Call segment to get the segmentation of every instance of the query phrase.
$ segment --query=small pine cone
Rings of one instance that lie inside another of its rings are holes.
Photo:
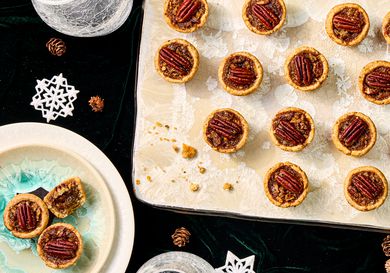
[[[89,104],[94,112],[102,112],[104,108],[104,99],[103,99],[99,96],[94,96],[90,98],[89,103]]]
[[[177,229],[176,229],[174,233],[171,237],[173,240],[173,244],[179,247],[184,247],[188,242],[189,244],[189,239],[191,235],[191,234],[186,228],[182,227]]]
[[[385,264],[385,267],[386,273],[390,273],[390,259],[388,259]]]
[[[46,46],[50,53],[55,56],[62,56],[66,51],[66,46],[64,41],[58,38],[51,38],[46,44]]]
[[[387,235],[384,239],[382,245],[381,244],[384,254],[388,257],[390,257],[390,235]]]

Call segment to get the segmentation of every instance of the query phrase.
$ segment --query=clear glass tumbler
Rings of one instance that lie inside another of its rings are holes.
[[[38,14],[44,22],[54,29],[60,32],[71,36],[82,37],[90,37],[106,35],[116,30],[125,22],[129,15],[133,4],[133,0],[32,0],[33,5]]]

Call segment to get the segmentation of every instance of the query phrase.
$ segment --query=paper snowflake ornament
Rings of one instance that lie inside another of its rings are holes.
[[[68,84],[67,79],[63,77],[62,73],[57,76],[53,76],[51,80],[45,79],[41,80],[37,80],[37,84],[35,88],[37,92],[32,98],[31,104],[36,110],[40,110],[42,112],[42,116],[46,119],[47,122],[54,120],[59,116],[65,117],[68,116],[72,116],[72,112],[74,109],[73,103],[77,98],[77,94],[79,91],[73,86]]]
[[[229,251],[228,250],[225,265],[219,268],[216,268],[216,272],[219,273],[255,273],[253,269],[254,265],[255,257],[254,255],[248,257],[244,259],[240,259],[231,252]]]

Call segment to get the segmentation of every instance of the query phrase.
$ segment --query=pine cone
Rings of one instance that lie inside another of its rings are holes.
[[[174,233],[171,237],[173,240],[173,244],[179,247],[184,247],[188,242],[189,244],[189,238],[191,235],[191,234],[186,228],[182,227],[177,229],[176,229]]]
[[[386,273],[390,273],[390,259],[388,259],[385,264],[385,267]]]
[[[382,244],[381,244],[384,254],[388,257],[390,257],[390,235],[387,235],[384,239]]]
[[[98,96],[94,96],[90,98],[89,103],[89,104],[94,112],[102,112],[104,107],[104,99]]]
[[[46,44],[46,46],[51,54],[55,56],[62,56],[66,51],[66,46],[64,41],[58,38],[51,38]]]

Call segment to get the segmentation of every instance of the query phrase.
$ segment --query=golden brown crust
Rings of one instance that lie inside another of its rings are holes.
[[[315,133],[315,126],[314,121],[310,115],[305,111],[302,109],[294,107],[290,107],[280,110],[275,116],[275,117],[283,113],[292,111],[296,112],[300,112],[303,113],[309,122],[311,126],[311,130],[308,137],[304,143],[294,146],[286,146],[280,143],[275,136],[273,127],[271,122],[270,131],[270,136],[273,143],[280,148],[285,151],[296,152],[300,151],[310,144],[312,141],[314,137]]]
[[[367,64],[362,70],[359,76],[358,83],[359,89],[361,93],[365,99],[371,102],[379,105],[383,105],[390,104],[390,97],[386,99],[382,100],[377,100],[374,98],[364,93],[364,81],[367,74],[379,67],[386,67],[390,68],[390,62],[380,60],[378,61],[374,61]]]
[[[286,11],[286,6],[284,2],[284,0],[278,0],[282,8],[282,16],[280,21],[278,25],[277,25],[271,30],[265,31],[261,31],[251,24],[246,12],[247,8],[251,1],[252,0],[246,0],[243,6],[242,13],[242,17],[246,26],[247,26],[249,30],[257,34],[264,35],[269,35],[279,30],[284,24],[286,19],[287,9]]]
[[[359,112],[350,112],[345,114],[338,119],[333,127],[332,134],[332,138],[333,142],[337,149],[344,153],[344,154],[357,157],[360,157],[368,153],[376,143],[377,134],[375,125],[371,119],[367,116]],[[351,150],[342,144],[339,138],[339,128],[342,122],[343,122],[352,115],[356,116],[362,119],[367,123],[368,127],[368,129],[371,133],[372,134],[370,142],[364,149],[360,150]]]
[[[205,6],[205,12],[201,18],[199,24],[197,24],[190,28],[184,29],[181,28],[172,22],[167,14],[168,7],[169,3],[171,0],[166,0],[164,6],[164,16],[165,20],[170,27],[175,30],[179,32],[185,33],[189,33],[193,32],[202,27],[206,23],[209,13],[209,9],[208,5],[207,0],[200,0]]]
[[[160,76],[169,82],[174,83],[184,83],[190,81],[195,75],[198,69],[199,65],[199,55],[198,51],[192,44],[187,41],[183,39],[173,39],[165,42],[161,45],[157,51],[155,58],[155,67]],[[193,58],[194,61],[193,66],[189,74],[184,77],[180,79],[173,79],[165,76],[161,70],[160,68],[159,61],[159,54],[161,49],[172,43],[179,43],[187,46],[188,49]]]
[[[320,52],[315,49],[311,47],[306,46],[302,46],[296,49],[295,49],[293,53],[289,55],[285,62],[284,67],[285,77],[289,84],[295,88],[296,89],[303,91],[312,91],[320,87],[327,78],[328,76],[329,68],[328,63],[326,59]],[[323,73],[319,79],[318,79],[312,84],[308,86],[300,86],[295,83],[292,79],[290,75],[290,72],[289,65],[295,56],[302,52],[307,52],[311,53],[315,55],[319,58],[323,65]]]
[[[42,260],[43,260],[48,267],[55,269],[64,269],[74,265],[81,256],[83,251],[83,241],[81,236],[77,229],[71,225],[66,223],[57,223],[50,226],[46,229],[43,232],[39,238],[37,245],[37,251]],[[51,229],[52,229],[58,227],[64,227],[72,231],[77,237],[79,242],[79,246],[76,253],[76,257],[72,259],[65,263],[57,264],[52,262],[45,257],[45,255],[44,251],[41,246],[41,241],[43,237],[43,235]]]
[[[221,108],[223,109],[218,109],[212,112],[207,118],[203,126],[203,137],[206,143],[214,150],[221,153],[233,153],[237,151],[242,148],[245,144],[247,140],[249,133],[249,126],[246,120],[245,119],[239,112],[229,108]],[[240,120],[242,127],[243,134],[240,141],[239,141],[235,147],[229,149],[225,149],[217,147],[216,147],[211,143],[208,140],[207,135],[207,131],[210,120],[213,118],[214,114],[218,112],[223,112],[221,111],[226,111],[234,113]]]
[[[353,46],[357,45],[364,40],[368,33],[370,26],[370,21],[368,16],[366,12],[360,5],[353,3],[343,3],[345,4],[340,4],[333,7],[328,14],[326,20],[326,25],[325,25],[328,36],[335,42],[340,45],[345,46]],[[366,23],[361,32],[356,38],[350,41],[345,41],[337,37],[334,33],[333,21],[333,17],[342,10],[345,8],[354,8],[360,11],[362,14]]]
[[[229,93],[236,96],[244,96],[252,93],[258,89],[262,81],[263,77],[263,68],[259,60],[253,55],[247,52],[235,52],[224,58],[219,67],[218,74],[219,80],[224,89]],[[227,61],[231,58],[235,56],[240,56],[240,55],[248,58],[254,62],[254,66],[255,72],[257,77],[254,83],[249,88],[241,90],[235,89],[229,86],[225,83],[223,79],[224,77],[224,68]]]
[[[388,44],[390,44],[390,34],[388,33],[386,33],[386,28],[390,23],[390,12],[388,12],[385,16],[382,23],[382,32],[383,36]]]
[[[346,199],[350,205],[358,210],[363,211],[369,211],[375,209],[379,207],[383,204],[387,197],[388,193],[388,183],[386,178],[382,172],[378,169],[374,167],[370,166],[364,166],[351,170],[347,176],[344,182],[344,194]],[[361,172],[365,172],[363,171],[372,172],[379,176],[383,183],[384,190],[382,195],[377,201],[375,204],[367,205],[361,205],[357,203],[353,200],[348,192],[348,187],[351,183],[352,176],[357,173]]]
[[[47,227],[49,219],[49,213],[48,209],[46,205],[40,198],[35,195],[31,194],[18,194],[8,203],[5,209],[3,217],[4,223],[7,229],[11,231],[12,234],[16,237],[24,239],[30,239],[39,236],[43,231]],[[28,201],[33,202],[37,204],[41,210],[41,220],[35,229],[30,232],[21,232],[14,230],[10,224],[10,209],[22,201]]]
[[[284,163],[279,163],[274,166],[268,170],[264,178],[263,183],[265,193],[268,199],[275,205],[283,208],[299,206],[297,205],[301,204],[306,197],[308,192],[308,185],[309,185],[307,176],[305,172],[297,165],[294,164],[290,162],[282,162]],[[287,202],[283,203],[278,201],[274,199],[269,189],[268,185],[270,180],[273,173],[281,167],[284,167],[282,166],[287,166],[291,168],[296,171],[299,175],[301,175],[303,183],[303,191],[299,197],[293,202]]]

